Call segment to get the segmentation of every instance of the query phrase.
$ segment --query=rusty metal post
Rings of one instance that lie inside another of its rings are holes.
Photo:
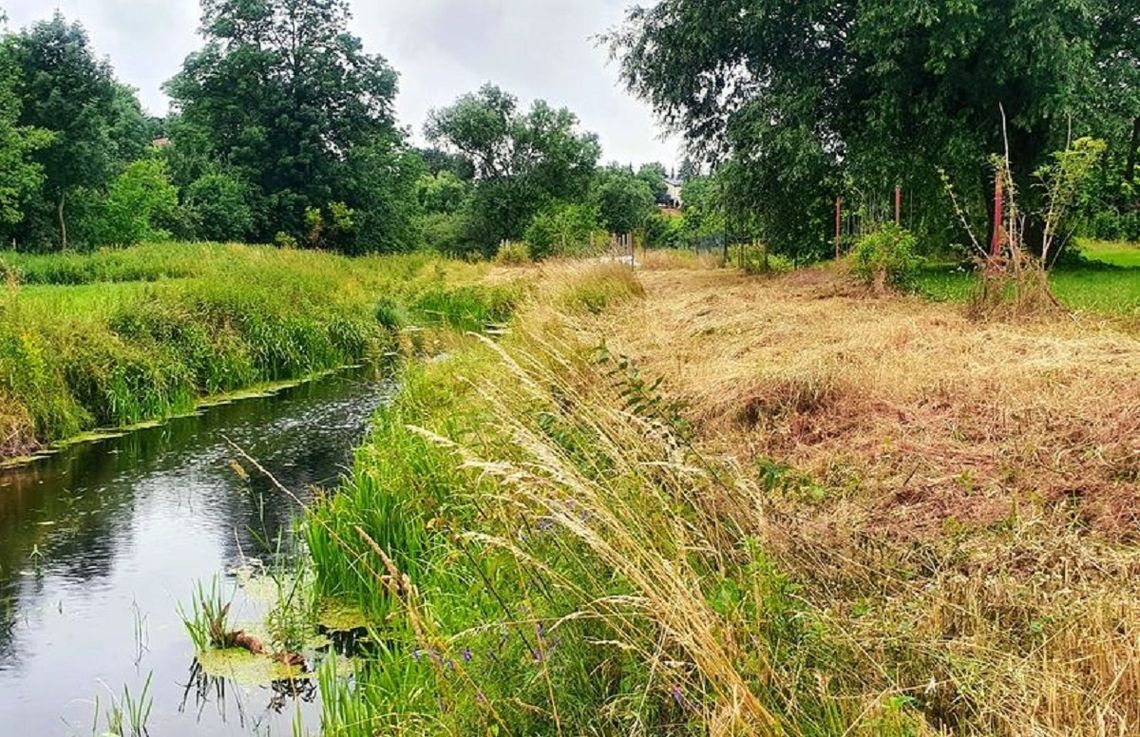
[[[842,205],[843,201],[842,197],[837,197],[836,202],[836,236],[835,240],[836,252],[836,261],[840,260],[842,256],[841,251],[842,229]]]
[[[897,184],[895,191],[895,217],[896,225],[901,227],[902,197],[902,186]]]
[[[1003,221],[1004,219],[1004,188],[1003,175],[1000,171],[995,181],[993,238],[991,244],[991,257],[995,260],[1000,258],[1002,254],[1004,235]]]

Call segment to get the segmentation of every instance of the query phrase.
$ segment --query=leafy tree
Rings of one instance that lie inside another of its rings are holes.
[[[664,165],[660,163],[644,164],[637,172],[637,177],[648,185],[655,200],[659,204],[665,204],[668,197],[668,189],[665,182],[668,173]]]
[[[19,71],[18,91],[22,99],[20,125],[52,131],[52,143],[37,150],[36,157],[45,174],[44,192],[54,207],[60,248],[68,248],[67,204],[68,196],[82,188],[100,189],[105,186],[113,174],[116,151],[111,132],[116,120],[116,97],[122,94],[107,63],[96,58],[82,25],[68,23],[58,11],[51,20],[38,23],[6,40],[8,49]]]
[[[653,214],[655,202],[654,192],[645,178],[633,174],[621,167],[612,166],[599,173],[593,196],[599,215],[601,225],[612,233],[629,233],[643,226],[648,217]]]
[[[243,182],[232,175],[221,173],[211,173],[198,178],[187,187],[184,202],[194,217],[196,234],[200,238],[216,242],[240,241],[247,237],[253,226],[252,213],[247,201],[247,191]]]
[[[399,209],[382,198],[393,196],[410,200],[415,196],[410,184],[394,191],[389,185],[365,186],[362,177],[375,175],[404,161],[402,135],[395,125],[392,105],[397,89],[397,74],[381,56],[364,53],[360,39],[348,32],[350,13],[347,0],[202,0],[202,30],[207,45],[186,60],[181,73],[166,85],[180,119],[177,133],[208,149],[186,160],[213,159],[248,181],[255,217],[254,236],[265,241],[278,229],[303,236],[303,215],[308,208],[326,208],[330,202],[341,201],[359,213],[376,244],[388,244],[405,235],[406,217],[393,222],[390,235],[382,218],[366,217],[369,209]]]
[[[96,244],[105,245],[130,245],[149,240],[169,240],[170,234],[159,227],[157,223],[169,218],[178,205],[178,193],[167,174],[165,162],[159,159],[144,159],[131,164],[114,181],[100,210],[100,215],[94,227]]]
[[[542,101],[536,101],[527,113],[519,112],[517,98],[492,85],[486,85],[476,93],[465,95],[451,106],[431,113],[426,131],[431,141],[462,157],[473,170],[476,187],[469,209],[470,235],[488,255],[492,254],[502,239],[519,239],[538,211],[554,201],[584,201],[601,151],[596,136],[578,131],[578,118],[567,109],[555,109]]]
[[[949,0],[903,4],[881,0],[857,3],[807,2],[785,3],[774,0],[664,0],[629,12],[628,23],[609,37],[630,88],[652,103],[666,122],[685,132],[693,149],[710,160],[738,159],[750,172],[739,181],[756,185],[753,197],[773,248],[793,252],[809,234],[812,250],[827,242],[826,215],[813,215],[849,183],[864,191],[889,192],[899,181],[938,210],[941,223],[951,219],[936,170],[943,166],[979,210],[992,183],[987,155],[1004,150],[1005,140],[999,106],[1004,106],[1015,181],[1027,197],[1033,193],[1032,175],[1065,138],[1069,117],[1097,87],[1098,35],[1109,17],[1135,28],[1135,4],[1102,0],[982,2]],[[793,225],[810,211],[815,221],[808,234]]]
[[[454,213],[459,211],[464,205],[470,193],[470,185],[459,178],[449,170],[443,170],[435,174],[426,174],[419,179],[416,185],[418,202],[424,211],[428,213]]]
[[[46,130],[20,125],[21,101],[16,92],[17,74],[8,48],[0,46],[0,227],[5,231],[24,220],[24,206],[30,198],[39,192],[44,180],[43,166],[34,159],[34,154],[51,143],[52,135]]]

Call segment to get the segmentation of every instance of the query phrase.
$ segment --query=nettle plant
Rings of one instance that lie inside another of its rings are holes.
[[[1071,237],[1070,217],[1078,201],[1081,187],[1092,174],[1106,149],[1105,141],[1084,137],[1069,142],[1065,150],[1054,153],[1051,161],[1035,172],[1036,185],[1042,192],[1042,205],[1037,211],[1027,211],[1020,206],[1019,190],[1014,180],[1008,146],[1004,156],[993,156],[992,161],[1001,197],[1000,221],[995,223],[996,234],[991,249],[982,246],[944,171],[943,180],[956,212],[970,239],[977,264],[984,275],[973,305],[975,311],[988,314],[997,308],[1011,306],[1014,314],[1034,314],[1061,308],[1049,283],[1049,270]]]

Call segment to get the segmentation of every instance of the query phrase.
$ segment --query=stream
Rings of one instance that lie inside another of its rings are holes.
[[[193,682],[194,648],[179,616],[179,606],[189,607],[195,587],[220,575],[225,586],[234,587],[227,573],[247,560],[272,557],[277,548],[266,541],[290,540],[299,505],[252,469],[247,480],[232,467],[234,442],[303,499],[315,487],[331,488],[346,470],[376,408],[390,390],[357,372],[346,372],[266,396],[234,401],[155,427],[72,447],[28,465],[0,471],[0,734],[16,737],[88,737],[106,732],[105,714],[113,699],[121,701],[125,686],[138,699],[149,676],[153,708],[146,725],[152,737],[292,735],[296,722],[317,733],[320,708],[316,693],[301,695],[223,681]],[[244,603],[239,594],[233,605],[240,618]]]

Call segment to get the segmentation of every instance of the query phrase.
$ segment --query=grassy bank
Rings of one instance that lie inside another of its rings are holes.
[[[1140,244],[1115,242],[1090,242],[1081,243],[1081,252],[1085,259],[1084,265],[1065,265],[1053,270],[1051,280],[1056,295],[1061,302],[1072,309],[1140,318]],[[975,275],[956,268],[932,267],[925,270],[919,279],[918,288],[925,296],[941,301],[966,301],[974,291],[977,283]]]
[[[188,411],[203,397],[276,381],[295,379],[351,363],[374,360],[393,347],[398,329],[411,325],[444,323],[468,329],[506,320],[519,293],[514,287],[481,287],[482,270],[421,255],[352,259],[321,253],[245,246],[172,244],[84,254],[41,256],[0,253],[5,284],[0,295],[0,456],[13,456],[93,428],[124,426]]]
[[[1106,327],[1081,336],[1069,324],[998,328],[971,324],[949,308],[912,299],[859,302],[811,282],[818,273],[763,280],[664,264],[638,278],[614,266],[550,271],[508,336],[498,343],[460,338],[443,359],[410,367],[398,399],[383,410],[344,487],[310,513],[307,532],[322,591],[366,610],[375,644],[348,683],[322,673],[326,735],[421,734],[868,735],[1094,735],[1134,733],[1140,723],[1140,611],[1136,609],[1135,468],[1127,443],[1135,436],[1135,341]],[[1032,389],[1045,376],[1046,395]]]

